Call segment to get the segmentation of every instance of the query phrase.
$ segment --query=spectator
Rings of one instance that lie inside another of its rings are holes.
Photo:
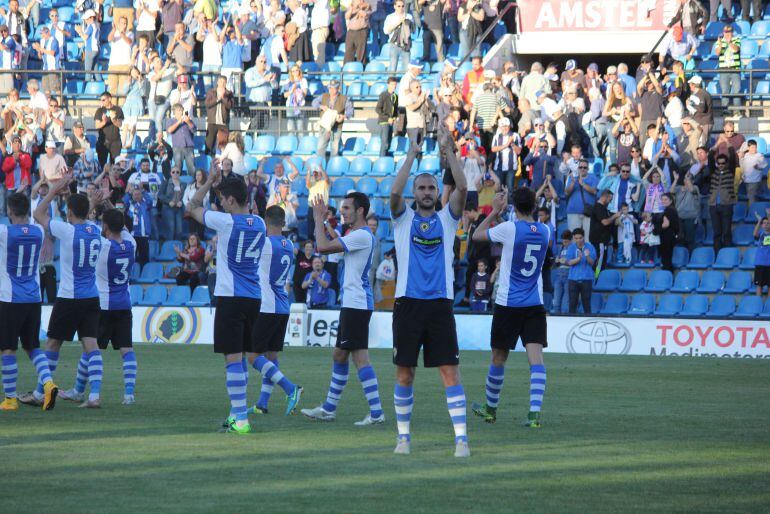
[[[65,137],[66,112],[61,108],[57,99],[53,96],[48,99],[49,108],[46,113],[42,118],[41,129],[45,131],[45,137],[46,141],[51,141],[56,143],[57,149],[63,148]]]
[[[23,193],[29,196],[32,183],[31,171],[32,167],[32,160],[30,155],[22,150],[22,145],[21,138],[17,136],[13,136],[11,142],[11,152],[5,155],[2,165],[2,171],[5,175],[5,180],[6,198],[14,193]]]
[[[484,258],[477,261],[477,271],[472,275],[469,287],[471,294],[470,308],[472,312],[488,312],[494,282],[487,272],[488,264]]]
[[[684,106],[680,98],[681,93],[680,89],[671,84],[667,92],[667,102],[664,108],[663,114],[676,138],[680,137],[683,131],[682,124],[684,113]]]
[[[691,117],[700,125],[703,132],[700,144],[705,146],[709,139],[711,129],[713,125],[714,118],[712,107],[712,99],[710,94],[702,88],[702,77],[695,75],[690,78],[688,83],[692,93],[687,97],[686,108]]]
[[[128,28],[126,17],[120,17],[113,25],[112,30],[108,36],[110,52],[108,69],[109,71],[107,88],[110,93],[115,96],[119,95],[124,89],[130,78],[129,74],[132,62],[132,47],[134,43],[134,37],[132,33]],[[140,5],[143,0],[139,0]]]
[[[162,177],[166,179],[170,178],[172,148],[164,139],[162,132],[158,132],[154,141],[149,146],[148,155],[152,163],[152,171]]]
[[[431,62],[430,46],[432,41],[436,48],[437,60],[439,62],[444,61],[443,39],[444,35],[443,12],[443,2],[440,0],[419,0],[418,3],[420,5],[423,17],[423,53],[422,58],[424,62]]]
[[[539,92],[550,93],[551,91],[549,82],[543,74],[543,65],[539,62],[535,61],[531,66],[529,74],[522,79],[520,91],[520,98],[526,99],[532,107],[533,106],[538,104],[536,94]]]
[[[178,103],[182,105],[185,112],[189,115],[193,114],[197,105],[197,98],[194,91],[190,86],[190,80],[187,74],[181,73],[176,78],[177,88],[171,91],[169,98],[170,105],[173,106]],[[193,170],[188,170],[189,172]]]
[[[572,233],[573,241],[569,246],[566,253],[566,261],[570,268],[568,274],[569,314],[577,313],[578,303],[582,302],[583,314],[591,314],[591,306],[592,286],[595,275],[593,268],[597,257],[595,249],[590,243],[585,241],[584,233],[581,228],[576,228]]]
[[[134,4],[136,20],[136,33],[138,37],[147,36],[149,40],[154,42],[156,37],[156,25],[157,17],[160,11],[158,0],[135,0]]]
[[[300,66],[295,64],[290,70],[288,79],[284,84],[284,96],[286,99],[286,108],[287,130],[299,136],[304,134],[306,130],[306,120],[307,112],[300,109],[305,106],[309,87],[307,81],[304,77]]]
[[[557,208],[560,202],[558,194],[554,187],[550,176],[546,176],[546,179],[536,192],[536,203],[538,208],[543,208],[547,210],[549,222],[557,219]],[[552,231],[554,234],[554,241],[555,239],[555,225]]]
[[[731,147],[737,153],[745,141],[745,136],[735,131],[735,124],[731,121],[725,121],[723,124],[723,131],[717,138],[717,140],[711,149],[716,151],[717,155],[721,153],[726,154]]]
[[[642,222],[640,225],[640,246],[639,263],[653,264],[657,257],[658,249],[660,242],[660,236],[655,233],[655,227],[652,213],[648,211],[644,211],[642,215]]]
[[[553,99],[549,97],[546,93],[540,91],[536,93],[537,102],[540,107],[542,120],[545,120],[548,132],[553,128],[556,134],[556,152],[560,154],[566,141],[566,127],[564,117],[564,112]]]
[[[721,92],[723,96],[722,101],[723,106],[727,106],[730,102],[734,106],[739,106],[741,102],[741,77],[740,73],[741,63],[741,37],[733,35],[734,30],[732,25],[728,24],[724,26],[722,35],[719,36],[714,46],[714,51],[718,57],[718,62],[719,70],[723,72],[718,74],[718,78]]]
[[[588,173],[588,162],[582,159],[579,164],[577,173],[571,173],[567,178],[565,189],[565,194],[567,198],[567,212],[568,226],[574,235],[576,230],[580,228],[581,239],[586,238],[586,232],[590,233],[590,220],[592,211],[592,207],[595,201],[595,195],[597,191],[598,180],[596,176]]]
[[[674,25],[661,47],[659,54],[659,62],[662,63],[672,62],[669,59],[680,61],[685,65],[685,69],[691,69],[695,67],[692,59],[698,47],[697,41],[691,32],[683,30],[682,25]]]
[[[641,121],[637,123],[639,127],[645,127],[658,121],[663,112],[665,101],[662,88],[653,71],[649,71],[639,82],[637,88],[638,113]],[[644,146],[647,137],[645,133],[640,142],[640,146]]]
[[[478,211],[485,216],[489,215],[492,210],[492,202],[495,194],[501,190],[501,185],[500,180],[493,170],[488,170],[485,174],[477,179],[476,186],[478,193]]]
[[[158,132],[162,132],[164,127],[163,121],[170,106],[169,96],[173,87],[174,78],[176,71],[169,59],[164,62],[157,54],[152,57],[152,67],[147,76],[150,86],[148,101],[148,113],[153,122],[150,129],[151,137]]]
[[[281,160],[275,164],[272,175],[264,173],[264,167],[269,158],[263,158],[260,163],[257,169],[257,177],[265,184],[267,193],[268,199],[279,193],[280,182],[287,178],[290,185],[300,175],[299,170],[291,159]],[[308,182],[308,189],[311,189],[310,180],[310,175],[316,175],[316,171],[311,171],[306,178]],[[285,172],[285,164],[291,167],[291,171],[287,176]],[[314,198],[314,195],[310,195],[309,198]]]
[[[95,157],[94,150],[89,148],[81,155],[74,164],[74,176],[77,186],[77,192],[81,193],[85,193],[88,185],[93,182],[101,173],[101,168],[98,161]],[[63,158],[61,161],[55,158],[50,160],[50,166],[48,172],[43,174],[48,180],[61,178],[68,167],[65,161],[62,166]],[[44,162],[41,156],[40,166],[41,171],[44,171],[43,164]],[[48,147],[45,153],[49,153]],[[50,153],[54,155],[54,150]],[[47,148],[49,143],[46,143]]]
[[[158,209],[157,209],[159,193],[163,183],[163,176],[151,170],[150,166],[150,162],[148,158],[142,158],[140,165],[140,170],[130,174],[127,183],[134,188],[138,188],[149,194],[152,203],[151,218],[150,216],[151,226],[151,233],[154,240],[159,238],[157,219],[158,221]],[[121,164],[126,160],[119,157],[117,163]],[[124,175],[129,174],[128,170]],[[163,239],[167,239],[164,234]]]
[[[555,252],[554,264],[556,268],[555,274],[552,274],[553,296],[553,301],[551,307],[553,313],[561,313],[564,300],[568,298],[568,278],[570,267],[567,261],[567,253],[572,241],[572,231],[566,230],[561,233],[561,244]]]
[[[161,29],[163,34],[161,44],[163,48],[167,48],[173,39],[176,31],[176,25],[183,22],[185,10],[184,0],[163,0],[161,7]],[[190,52],[192,50],[192,42],[190,42],[191,46]]]
[[[688,117],[682,120],[682,134],[680,138],[676,140],[676,144],[679,150],[680,159],[679,164],[679,169],[689,170],[692,165],[698,160],[697,153],[700,141],[702,138],[702,131],[700,127],[694,119]]]
[[[366,46],[370,28],[370,19],[372,12],[372,8],[367,0],[353,0],[345,13],[345,17],[347,28],[345,43],[344,63],[355,61],[366,65]]]
[[[484,70],[484,82],[482,86],[476,89],[470,115],[470,126],[478,128],[482,146],[488,151],[491,147],[491,143],[494,136],[497,120],[503,117],[502,111],[505,106],[504,102],[496,93],[491,82],[495,77],[495,72],[491,70]]]
[[[58,57],[60,61],[66,58],[66,38],[71,37],[71,32],[67,28],[67,24],[60,19],[58,9],[52,8],[49,13],[50,22],[46,24],[52,37],[57,41],[59,50]]]
[[[612,199],[608,206],[609,212],[616,213],[620,211],[619,206],[624,204],[628,206],[630,211],[634,211],[632,204],[636,203],[634,199],[634,195],[641,185],[643,181],[631,174],[631,166],[627,162],[619,166],[619,170],[611,168],[608,174],[603,177],[597,186],[597,190],[609,190],[612,194]]]
[[[286,47],[284,43],[284,29],[283,25],[277,25],[274,29],[274,33],[273,38],[269,39],[270,43],[267,47],[266,54],[268,58],[268,64],[272,72],[278,77],[281,75],[281,60],[287,68],[290,66],[289,58],[286,51]]]
[[[173,32],[166,48],[166,53],[172,57],[177,67],[185,71],[192,69],[193,59],[194,38],[191,33],[187,33],[185,24],[180,21],[175,24]],[[166,3],[175,3],[175,0],[170,0]]]
[[[480,56],[480,50],[481,36],[484,30],[483,25],[485,18],[485,14],[482,0],[462,0],[459,4],[457,17],[460,29],[460,43],[459,54],[464,56],[469,53],[473,56]]]
[[[161,187],[158,195],[158,199],[162,207],[161,212],[164,224],[165,235],[170,239],[181,239],[184,233],[183,220],[183,198],[185,193],[186,185],[180,179],[181,171],[179,166],[175,165],[171,170],[171,178],[164,183]]]
[[[619,82],[623,84],[625,95],[628,97],[632,97],[636,95],[637,86],[636,79],[628,74],[628,65],[624,63],[619,63],[617,67],[617,78]]]
[[[144,93],[147,84],[143,76],[138,68],[132,67],[130,71],[130,75],[129,80],[124,89],[120,93],[126,95],[125,101],[123,105],[124,118],[122,126],[122,146],[129,149],[134,147],[134,141],[136,133],[136,127],[139,117],[143,116],[145,108]]]
[[[292,282],[294,297],[294,302],[299,303],[307,303],[307,289],[302,285],[305,277],[311,272],[314,255],[314,244],[311,240],[307,240],[303,243],[301,253],[299,250],[299,246],[295,244],[295,263]]]
[[[222,161],[229,159],[232,163],[232,172],[243,178],[250,170],[246,170],[244,159],[245,146],[241,133],[233,131],[229,134],[227,143],[220,157]]]
[[[149,46],[149,42],[148,37],[145,36],[138,38],[138,44],[133,47],[131,53],[131,64],[138,69],[143,77],[151,70],[151,50]]]
[[[393,131],[393,127],[396,120],[399,107],[399,96],[396,92],[396,87],[398,83],[398,79],[393,76],[389,76],[387,83],[387,90],[380,93],[375,110],[378,116],[379,135],[381,142],[379,155],[383,157],[387,155],[391,142]]]
[[[243,51],[248,46],[243,37],[237,24],[230,26],[226,19],[225,25],[220,35],[220,42],[222,46],[222,62],[221,73],[227,80],[227,89],[235,92],[237,83],[240,90],[240,75],[243,71]]]
[[[262,129],[268,124],[270,111],[268,109],[272,94],[273,89],[276,84],[276,77],[278,76],[267,68],[267,58],[263,55],[257,56],[257,58],[254,66],[246,71],[244,75],[244,82],[247,88],[247,98],[252,104],[258,108],[254,122],[257,129]]]
[[[754,228],[753,234],[757,248],[755,260],[754,281],[757,296],[763,296],[763,287],[767,287],[770,293],[770,220],[766,217],[757,216],[757,223]]]
[[[339,154],[339,148],[341,140],[342,128],[345,120],[353,117],[353,107],[350,99],[346,96],[340,94],[340,85],[339,81],[335,79],[330,82],[328,87],[329,91],[318,97],[313,102],[313,107],[321,110],[321,118],[319,122],[320,132],[318,138],[317,155],[323,157],[326,155],[326,149],[331,139],[331,156],[335,156]]]
[[[278,183],[278,191],[268,200],[267,207],[278,205],[284,210],[285,214],[284,226],[282,230],[283,235],[296,242],[298,231],[298,221],[296,211],[299,206],[297,195],[291,191],[291,182],[287,177],[283,177]]]
[[[756,139],[751,139],[742,145],[738,152],[742,174],[741,179],[745,186],[749,206],[756,201],[757,196],[762,178],[762,172],[768,168],[768,164],[763,154],[759,153]]]
[[[325,54],[326,42],[329,36],[329,27],[331,23],[331,17],[328,0],[314,0],[310,18],[311,38],[311,45],[315,62],[320,70],[325,64]]]
[[[85,132],[83,124],[81,121],[76,121],[73,125],[72,133],[67,136],[64,142],[63,153],[68,166],[69,167],[73,167],[78,158],[84,154],[90,148],[90,144],[85,136]]]
[[[427,91],[423,91],[420,82],[416,80],[412,80],[410,84],[410,92],[401,97],[406,110],[406,128],[407,134],[410,144],[410,152],[421,153],[422,146],[426,128],[426,117],[425,113],[429,108],[429,100],[427,95]]]
[[[394,5],[395,11],[386,17],[383,26],[384,33],[389,36],[390,47],[389,68],[390,73],[395,73],[398,69],[399,60],[402,64],[402,68],[406,69],[409,61],[411,46],[411,37],[415,28],[415,24],[412,15],[406,13],[405,4],[405,0],[395,0]]]
[[[616,123],[612,130],[612,139],[615,143],[614,147],[617,153],[611,156],[612,161],[618,163],[629,162],[631,159],[631,149],[635,147],[639,148],[639,128],[630,111],[626,111],[623,118]]]
[[[44,71],[54,72],[61,69],[59,46],[58,41],[52,37],[50,30],[47,26],[43,26],[41,30],[41,37],[39,42],[33,44],[33,48],[37,50],[39,57],[42,61]],[[60,83],[58,74],[54,73],[44,73],[42,79],[42,88],[47,94],[56,93],[60,93]]]
[[[652,166],[658,169],[661,173],[661,177],[664,187],[668,188],[673,181],[673,174],[677,172],[679,168],[677,163],[679,162],[679,155],[669,143],[669,137],[668,132],[662,132],[658,151],[653,156],[651,160]]]
[[[715,151],[710,152],[710,161],[714,161],[714,166],[708,166],[713,170],[710,175],[710,184],[709,209],[714,235],[714,250],[718,253],[721,248],[732,246],[732,222],[734,205],[736,201],[735,186],[735,176],[737,164],[737,155],[733,149],[729,147],[729,152],[725,154],[718,154],[714,157]]]
[[[37,164],[40,175],[44,177],[49,181],[53,180],[57,180],[63,177],[67,170],[67,166],[62,156],[57,153],[55,142],[50,141],[45,143],[45,153],[40,156]],[[98,171],[94,176],[98,175]]]
[[[149,242],[151,234],[152,221],[151,221],[153,200],[148,193],[144,192],[141,187],[137,187],[129,186],[130,192],[126,194],[124,201],[126,208],[126,214],[131,223],[131,233],[136,241],[136,262],[143,266],[149,261]]]
[[[109,200],[117,208],[121,210],[125,209],[124,201],[126,190],[126,183],[121,177],[121,168],[107,165],[100,176],[93,181],[96,183],[102,183],[101,187],[107,191]],[[91,158],[93,161],[93,150],[91,150]]]
[[[635,237],[635,226],[639,221],[631,214],[628,204],[622,203],[618,212],[618,217],[615,222],[617,226],[617,236],[616,241],[618,242],[620,250],[617,254],[616,262],[620,263],[631,264],[632,258],[632,249],[634,245]]]
[[[18,68],[18,64],[15,62],[14,55],[16,52],[17,44],[13,37],[9,35],[9,30],[7,25],[3,24],[0,27],[0,70],[5,72],[0,74],[0,94],[9,94],[14,88],[14,75],[10,71]]]
[[[124,119],[124,114],[122,109],[118,106],[113,104],[113,96],[108,92],[104,92],[100,98],[101,105],[96,111],[94,115],[95,125],[98,131],[98,136],[96,144],[96,151],[100,165],[103,167],[108,161],[115,162],[115,160],[122,150],[122,142],[120,134],[120,128]]]
[[[670,193],[665,193],[662,198],[662,203],[664,207],[663,215],[660,222],[661,258],[661,268],[673,273],[673,263],[672,265],[673,250],[680,232],[680,225],[678,213],[674,204],[674,196]]]
[[[223,76],[217,77],[216,88],[207,90],[205,101],[207,122],[206,131],[206,145],[209,155],[215,155],[215,146],[217,131],[221,129],[228,129],[230,118],[230,113],[233,103],[233,94],[227,88],[227,78]]]
[[[691,253],[695,247],[696,228],[700,214],[700,195],[698,189],[694,186],[692,176],[689,172],[685,172],[682,185],[679,184],[679,175],[676,175],[670,191],[674,197],[674,203],[681,225],[681,233],[683,237],[683,241],[689,252]]]
[[[612,229],[615,225],[621,214],[618,212],[610,213],[607,206],[612,202],[613,194],[610,190],[605,189],[601,191],[594,205],[590,221],[590,237],[589,241],[594,248],[598,248],[598,254],[596,270],[597,277],[601,270],[606,268],[609,251],[609,247],[612,239]]]
[[[478,197],[477,184],[483,179],[485,167],[484,166],[484,159],[481,155],[474,141],[471,141],[467,147],[467,153],[465,157],[461,157],[461,161],[463,165],[463,170],[467,183],[466,209],[475,210],[478,208]]]
[[[400,80],[398,85],[397,92],[402,99],[411,92],[411,84],[415,81],[419,81],[419,77],[422,71],[423,64],[419,61],[415,59],[410,62],[405,73]]]
[[[705,33],[705,26],[707,19],[707,14],[705,9],[699,0],[679,0],[679,5],[675,14],[669,22],[668,27],[670,28],[677,25],[681,25],[686,32],[695,36]]]
[[[664,208],[661,202],[661,198],[667,188],[662,181],[660,170],[656,167],[649,170],[642,179],[644,195],[644,202],[643,211],[655,214],[659,214],[663,212]],[[638,198],[643,188],[637,189],[637,196],[633,199],[638,202]]]
[[[214,20],[205,20],[205,24],[200,28],[196,35],[196,41],[202,44],[202,56],[201,71],[203,75],[204,86],[207,92],[212,89],[215,83],[215,79],[220,76],[222,65],[222,38]]]
[[[96,64],[100,49],[100,28],[96,18],[96,14],[93,9],[89,9],[82,15],[83,25],[75,25],[75,30],[84,41],[84,70],[87,72],[96,70]],[[97,81],[96,76],[92,74],[87,74],[83,77],[85,81]]]
[[[194,177],[194,181],[184,189],[184,193],[182,197],[182,201],[185,214],[187,211],[188,205],[195,193],[205,184],[207,177],[205,171],[201,169],[196,169]],[[192,218],[187,218],[187,220],[190,232],[198,235],[201,240],[205,227]],[[207,193],[203,200],[203,206],[206,210],[211,208],[209,198],[209,194]],[[187,217],[184,213],[183,216]]]
[[[548,149],[548,144],[546,140],[535,140],[536,145],[530,151],[521,164],[527,169],[527,174],[523,177],[525,181],[532,188],[536,190],[540,188],[545,182],[549,176],[552,178],[556,176],[556,172],[559,162],[557,158],[549,154]],[[574,173],[577,174],[577,166]]]
[[[205,267],[205,251],[201,246],[197,234],[190,234],[183,250],[177,245],[174,248],[178,262],[182,263],[182,267],[176,277],[176,283],[178,286],[189,284],[191,294],[200,283],[200,276]]]
[[[498,127],[490,143],[492,169],[509,190],[513,191],[514,178],[519,173],[520,159],[522,148],[521,138],[518,133],[512,131],[510,119],[504,117],[499,120]]]
[[[302,288],[307,291],[307,302],[309,308],[324,308],[328,305],[329,299],[329,288],[332,282],[332,278],[329,272],[323,269],[323,261],[320,256],[314,256],[312,262],[312,271],[307,273],[302,283]]]

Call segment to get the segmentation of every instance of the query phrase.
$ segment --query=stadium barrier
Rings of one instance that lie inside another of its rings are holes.
[[[655,318],[549,316],[548,321],[548,352],[562,353],[612,355],[631,355],[736,358],[770,358],[770,339],[767,320]],[[133,340],[138,342],[186,344],[212,344],[214,310],[210,308],[174,307],[133,307]],[[285,340],[288,346],[306,346],[327,347],[335,345],[339,315],[339,310],[307,310],[303,304],[293,304]],[[488,350],[491,315],[455,314],[460,350]],[[370,348],[392,348],[392,312],[376,311],[372,317],[370,327]],[[52,307],[43,305],[42,330],[44,335]]]

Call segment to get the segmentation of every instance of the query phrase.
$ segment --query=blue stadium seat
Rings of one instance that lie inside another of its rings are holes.
[[[766,20],[758,20],[753,23],[751,27],[751,36],[754,36],[760,39],[765,39],[770,33],[770,21]]]
[[[384,201],[380,198],[370,197],[370,214],[373,213],[380,217],[380,215],[384,210]]]
[[[305,181],[302,177],[292,181],[291,190],[294,193],[300,196],[307,196],[309,192]]]
[[[260,163],[260,159],[258,159],[255,155],[247,154],[244,157],[244,168],[249,171],[253,170],[258,169]]]
[[[721,295],[715,297],[710,306],[706,314],[707,317],[718,318],[725,318],[734,314],[736,309],[735,298],[729,295]]]
[[[699,286],[696,290],[699,293],[714,294],[720,291],[724,286],[725,279],[724,274],[720,271],[705,271],[701,277],[701,282]]]
[[[350,178],[345,177],[341,177],[334,180],[332,182],[330,193],[331,196],[340,197],[344,196],[351,190],[355,190],[355,182]]]
[[[387,177],[379,182],[378,196],[385,198],[388,198],[390,195],[392,184],[395,178],[391,177]]]
[[[693,291],[698,287],[699,277],[698,273],[696,271],[686,270],[685,271],[681,271],[676,275],[673,286],[669,289],[672,293],[689,293]]]
[[[143,298],[139,303],[139,305],[146,306],[157,306],[161,305],[165,302],[167,295],[167,290],[165,286],[157,285],[153,285],[145,290]]]
[[[379,240],[385,240],[392,239],[392,234],[390,230],[391,223],[383,222],[385,223],[379,223],[377,229],[376,235]]]
[[[106,91],[106,86],[104,82],[89,81],[85,86],[85,89],[83,95],[87,97],[91,97],[95,98],[99,96]]]
[[[627,312],[629,304],[629,299],[628,295],[620,293],[613,293],[608,295],[607,299],[600,312],[602,314],[624,314]]]
[[[679,269],[686,267],[689,260],[689,252],[687,248],[682,246],[676,246],[674,249],[672,259],[672,264],[674,268]]]
[[[150,241],[149,242],[149,254],[150,260],[154,260],[156,259],[160,249],[158,241],[152,240]]]
[[[281,135],[276,142],[275,147],[272,153],[276,155],[293,155],[297,149],[298,145],[298,141],[296,135]]]
[[[708,82],[706,86],[706,90],[710,95],[715,96],[720,95],[721,93],[721,87],[718,81],[717,80],[713,80],[709,82]]]
[[[748,246],[754,244],[753,229],[752,225],[743,224],[735,227],[732,232],[732,236],[733,244],[740,246]]]
[[[397,136],[393,137],[389,150],[392,155],[397,156],[406,154],[409,146],[409,142],[407,138],[403,136]]]
[[[366,156],[379,156],[381,147],[381,140],[380,136],[372,135],[369,140],[367,144],[366,148],[362,154]]]
[[[757,248],[752,246],[748,248],[744,251],[740,266],[739,265],[740,269],[745,270],[753,270],[755,267],[755,259]]]
[[[757,57],[766,58],[770,55],[770,39],[766,39],[760,48],[759,53],[758,51]]]
[[[591,309],[592,313],[601,313],[604,303],[604,296],[600,294],[596,294],[591,296]],[[581,302],[578,311],[583,314],[582,304]]]
[[[306,135],[301,138],[298,144],[297,150],[293,153],[296,155],[300,155],[304,156],[308,155],[312,155],[316,154],[318,141],[317,136],[313,135]]]
[[[170,306],[185,306],[189,300],[191,296],[190,287],[185,285],[180,286],[176,286],[172,287],[165,302],[163,302],[163,305]]]
[[[65,93],[71,95],[80,95],[84,88],[84,82],[79,80],[68,80],[65,85]]]
[[[762,298],[755,295],[742,297],[739,303],[735,313],[737,316],[750,317],[757,317],[762,311]]]
[[[414,198],[414,176],[410,176],[407,180],[407,182],[404,189],[404,198],[411,199],[409,198]]]
[[[737,222],[742,222],[746,216],[747,212],[747,207],[745,202],[739,202],[734,205],[733,214],[733,220]],[[740,189],[743,191],[743,188]],[[743,186],[743,184],[740,185]]]
[[[346,157],[340,156],[335,156],[330,158],[327,164],[326,169],[327,175],[330,177],[338,177],[344,175],[347,171],[349,163]]]
[[[207,155],[200,155],[194,158],[194,164],[197,169],[202,169],[208,172],[210,164],[210,157]]]
[[[367,73],[363,78],[369,82],[377,82],[385,87],[383,90],[387,87],[383,79],[387,70],[386,66],[382,63],[377,61],[371,61],[366,65],[365,70]],[[376,73],[379,73],[383,75],[377,75]],[[379,95],[379,92],[375,94]]]
[[[389,176],[394,174],[394,161],[393,157],[382,157],[375,161],[373,165],[371,170],[370,175],[375,176]]]
[[[296,214],[298,218],[306,218],[308,214],[309,207],[307,198],[303,196],[298,198],[299,206],[297,209]]]
[[[740,53],[741,59],[753,59],[758,52],[758,45],[756,41],[749,39],[742,38],[741,42],[741,46]]]
[[[714,249],[711,247],[697,247],[692,253],[688,267],[691,269],[706,269],[712,266],[715,258],[714,253]]]
[[[140,278],[141,274],[141,265],[138,263],[136,261],[132,267],[130,274],[129,279],[131,283],[136,283],[139,278]]]
[[[741,294],[750,290],[752,286],[752,277],[750,273],[745,271],[734,271],[729,274],[723,291],[724,293],[737,294]]]
[[[686,297],[685,302],[680,314],[682,316],[701,317],[707,312],[709,305],[708,297],[703,295],[692,295]]]
[[[267,155],[271,154],[275,147],[275,137],[271,135],[262,135],[257,137],[254,141],[252,152],[260,156]]]
[[[164,271],[164,275],[159,281],[160,284],[175,285],[177,280],[173,277],[171,272],[173,268],[179,268],[180,263],[176,262],[171,262],[166,264]]]
[[[714,41],[721,35],[725,24],[721,22],[708,22],[704,35],[705,40]]]
[[[438,157],[438,147],[437,142],[435,138],[425,138],[423,142],[422,148],[423,156]]]
[[[381,93],[387,90],[387,84],[383,82],[377,82],[370,85],[368,93],[368,97],[378,98]],[[371,80],[371,77],[367,77],[368,80]]]
[[[398,171],[402,166],[406,158],[402,158],[397,161],[394,166],[394,170],[397,174]],[[415,159],[415,161],[413,161],[411,166],[410,173],[411,174],[413,175],[417,173],[418,169],[418,163]]]
[[[650,275],[646,286],[645,291],[652,293],[662,293],[667,291],[671,288],[673,281],[673,276],[671,272],[667,270],[654,270]]]
[[[729,270],[739,266],[740,260],[740,249],[732,247],[727,247],[720,250],[712,267],[714,269],[724,269]]]
[[[768,299],[765,303],[762,311],[759,315],[764,318],[769,317],[770,317],[770,298],[768,298]]]
[[[365,157],[356,157],[350,164],[347,173],[348,176],[352,176],[361,177],[365,176],[369,174],[371,170],[372,164],[371,160]]]
[[[202,307],[210,305],[210,301],[209,288],[206,286],[198,286],[194,291],[190,299],[187,303],[187,306],[192,307]]]
[[[436,174],[440,169],[440,163],[439,158],[435,157],[429,157],[425,156],[421,161],[418,168],[421,173],[429,173]]]
[[[161,247],[158,255],[156,260],[163,261],[174,261],[176,258],[175,247],[178,246],[182,248],[185,246],[181,242],[177,241],[169,240],[171,241],[165,241]]]
[[[633,315],[652,315],[655,309],[655,296],[651,294],[643,294],[636,294],[632,296],[631,303],[627,313]]]
[[[359,98],[364,97],[368,95],[368,86],[365,82],[357,81],[348,85],[346,89],[346,94],[350,97],[355,98]],[[347,64],[352,64],[351,62]]]
[[[621,283],[621,273],[616,270],[602,270],[593,288],[593,291],[602,292],[613,292],[617,290]]]
[[[144,291],[141,285],[135,284],[129,285],[129,292],[131,299],[131,305],[134,306],[139,304],[142,300],[144,295]]]
[[[307,175],[309,171],[312,167],[317,166],[324,169],[326,168],[326,162],[324,157],[318,156],[314,156],[305,160],[304,167],[304,174]]]
[[[374,178],[370,177],[361,177],[356,183],[356,190],[369,196],[373,196],[377,193],[379,186],[378,182]]]
[[[617,290],[621,292],[638,292],[643,291],[647,277],[645,270],[635,269],[630,269],[625,273],[621,284]]]
[[[770,95],[770,81],[766,80],[761,80],[756,83],[754,94],[763,96]],[[770,40],[767,41],[770,42]]]
[[[342,151],[343,155],[347,156],[351,156],[358,155],[364,152],[366,148],[366,144],[363,138],[359,137],[349,137],[344,143]]]
[[[158,282],[163,276],[163,267],[161,263],[151,262],[144,265],[140,277],[137,281],[140,284],[152,284]]]
[[[745,220],[747,223],[754,224],[757,222],[756,215],[758,215],[763,218],[765,215],[766,208],[770,207],[770,202],[762,202],[756,202],[751,205],[748,209]]]
[[[362,63],[356,61],[352,61],[344,64],[341,70],[346,74],[350,74],[350,76],[357,76],[364,71],[364,67]]]

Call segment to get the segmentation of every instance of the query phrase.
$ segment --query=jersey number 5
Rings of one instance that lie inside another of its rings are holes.
[[[539,252],[542,246],[540,245],[527,244],[525,254],[523,259],[526,265],[531,264],[531,267],[527,268],[526,266],[520,270],[521,274],[526,277],[530,277],[534,274],[538,264],[536,256],[532,255],[533,252]]]

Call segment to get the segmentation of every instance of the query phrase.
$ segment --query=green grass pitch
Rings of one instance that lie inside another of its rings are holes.
[[[387,419],[385,426],[353,427],[353,422],[365,416],[366,406],[358,379],[352,372],[335,423],[322,423],[283,414],[285,395],[276,387],[268,416],[251,416],[255,433],[247,437],[216,433],[228,410],[222,360],[207,346],[138,345],[137,404],[121,406],[122,378],[118,352],[106,351],[102,409],[85,411],[62,400],[51,413],[29,408],[0,413],[0,511],[5,512],[410,512],[459,512],[768,511],[770,507],[770,386],[767,363],[760,361],[673,358],[547,355],[548,381],[541,430],[521,428],[528,407],[528,370],[523,354],[515,354],[509,362],[497,424],[488,426],[468,412],[471,459],[455,460],[452,430],[436,370],[417,370],[411,456],[392,455],[396,434],[392,396],[394,370],[387,350],[372,351]],[[331,364],[331,349],[287,349],[280,360],[283,371],[306,388],[301,407],[315,407],[325,396]],[[468,401],[483,399],[488,352],[463,352],[461,370]],[[71,388],[78,351],[70,345],[62,353],[56,378],[61,387]],[[33,366],[20,353],[20,393],[32,387]],[[250,376],[250,405],[258,393],[259,375],[253,371]]]

